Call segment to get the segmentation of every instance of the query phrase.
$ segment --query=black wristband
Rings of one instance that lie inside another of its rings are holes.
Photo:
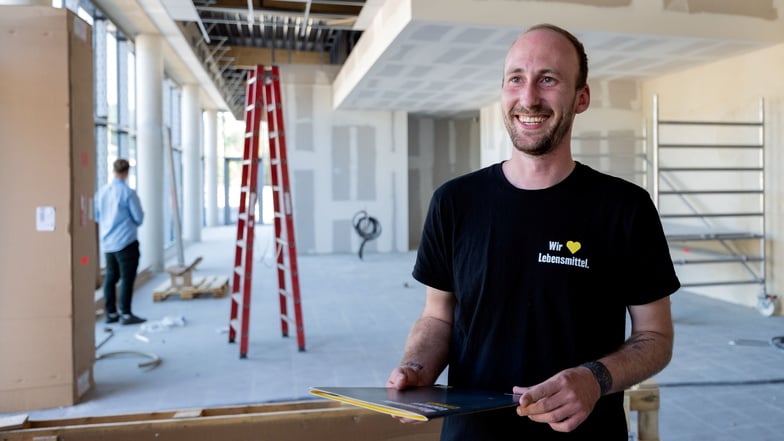
[[[588,368],[592,372],[600,387],[600,393],[603,397],[612,387],[613,380],[610,372],[604,364],[598,361],[592,361],[581,364],[580,366]]]

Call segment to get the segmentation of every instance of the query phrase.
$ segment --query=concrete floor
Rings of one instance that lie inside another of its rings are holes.
[[[141,351],[161,358],[158,367],[139,368],[148,359],[138,355],[110,355],[94,363],[95,385],[77,406],[26,412],[31,420],[52,419],[310,399],[309,386],[382,386],[391,368],[398,364],[409,328],[421,311],[424,290],[410,275],[416,253],[376,254],[366,252],[362,261],[355,255],[299,256],[306,351],[299,351],[294,330],[288,338],[281,337],[270,225],[257,226],[249,352],[246,359],[240,359],[238,344],[228,344],[229,297],[205,296],[185,301],[176,296],[154,303],[151,292],[168,283],[168,274],[157,274],[134,294],[134,313],[149,319],[150,326],[183,317],[183,326],[164,326],[143,332],[143,327],[96,324],[96,343],[98,356],[119,351]],[[755,310],[680,291],[673,296],[676,341],[673,362],[654,379],[661,385],[660,435],[663,441],[707,440],[784,440],[784,350],[769,343],[773,337],[784,335],[784,317],[764,317]],[[195,276],[231,276],[235,227],[205,228],[202,242],[185,248],[186,262],[203,256]]]

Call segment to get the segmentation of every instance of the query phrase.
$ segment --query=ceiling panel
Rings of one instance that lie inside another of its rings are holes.
[[[177,24],[237,118],[242,118],[246,69],[255,64],[319,64],[341,66],[354,58],[369,57],[361,61],[366,68],[337,99],[338,108],[352,110],[393,110],[438,116],[475,115],[479,108],[497,100],[503,63],[508,47],[523,28],[522,21],[505,18],[499,22],[515,24],[499,25],[486,16],[459,8],[438,9],[438,5],[450,3],[440,0],[137,0],[141,5],[157,3],[166,11]],[[711,11],[712,3],[703,1],[664,2],[592,0],[601,17],[624,8],[662,14],[657,19],[673,24],[674,31],[655,25],[646,30],[632,29],[621,32],[624,22],[586,23],[592,29],[616,29],[612,31],[575,31],[585,45],[589,56],[590,80],[640,80],[751,51],[784,41],[784,34],[777,8],[784,0],[755,0],[741,10]],[[568,24],[579,18],[566,12],[573,10],[595,13],[571,0],[536,1],[532,0],[453,0],[483,11],[507,4],[506,15],[514,8],[554,9]],[[438,20],[411,18],[395,36],[384,35],[384,14],[405,6],[416,6],[434,13]],[[372,54],[356,52],[369,26],[375,26],[371,40]],[[107,0],[93,0],[111,6],[114,14],[125,8]],[[378,47],[373,39],[383,35],[384,46]],[[759,23],[759,34],[749,27],[749,23]],[[128,8],[138,15],[138,7]],[[713,19],[723,26],[711,25]],[[703,27],[688,26],[693,22]]]

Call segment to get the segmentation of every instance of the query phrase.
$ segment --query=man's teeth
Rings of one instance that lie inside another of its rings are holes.
[[[518,118],[522,123],[533,124],[537,124],[543,122],[546,118],[542,116],[519,116]]]

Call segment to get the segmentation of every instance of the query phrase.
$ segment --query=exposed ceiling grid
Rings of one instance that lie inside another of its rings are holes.
[[[114,0],[79,0],[97,4],[133,35],[151,32],[149,22],[135,17],[143,11],[160,28],[161,23],[175,23],[204,67],[204,78],[210,77],[234,115],[241,120],[244,103],[246,69],[253,64],[319,64],[343,65],[349,56],[358,57],[363,70],[343,86],[335,105],[348,110],[394,110],[444,117],[477,113],[480,106],[498,99],[504,57],[513,40],[529,25],[525,17],[545,17],[531,12],[549,10],[570,24],[569,7],[590,14],[601,8],[601,16],[625,14],[630,23],[614,21],[604,26],[595,20],[581,23],[575,33],[583,42],[589,56],[590,80],[639,80],[653,75],[657,76],[784,42],[784,27],[778,13],[784,0],[759,0],[727,3],[710,0],[683,0],[654,5],[647,0],[512,0],[454,1],[455,7],[446,8],[427,18],[412,16],[407,23],[394,23],[399,32],[361,45],[367,53],[354,53],[355,46],[368,26],[374,26],[373,37],[384,35],[385,24],[376,17],[403,17],[402,8],[433,10],[446,0],[140,0],[119,3]],[[494,25],[488,11],[506,16],[497,18],[508,25]],[[627,33],[609,32],[610,28],[628,28]],[[738,27],[727,26],[728,20],[737,20]],[[170,26],[161,32],[169,39]],[[520,20],[503,20],[520,16]]]

